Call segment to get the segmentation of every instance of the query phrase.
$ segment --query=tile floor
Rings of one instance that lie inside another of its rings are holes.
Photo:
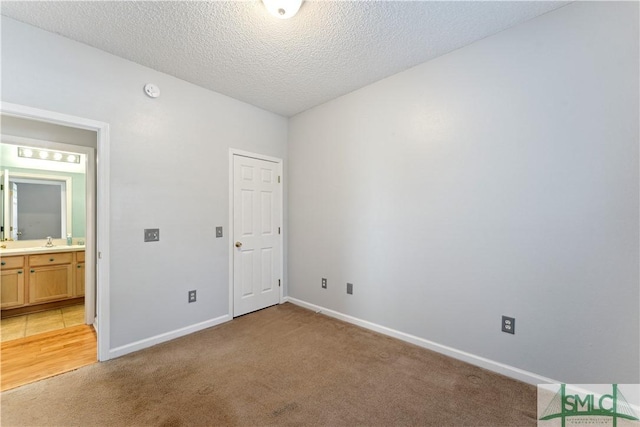
[[[73,326],[84,324],[84,305],[80,304],[63,308],[8,318],[1,320],[0,328],[1,342],[22,338],[33,335]]]

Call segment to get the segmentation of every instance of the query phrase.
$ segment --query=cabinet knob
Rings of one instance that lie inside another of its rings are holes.
[[[3,261],[1,263],[2,266],[6,265],[6,263],[7,262]]]
[[[33,269],[31,269],[30,272],[33,273],[36,271]]]
[[[50,258],[49,261],[52,262],[54,261],[54,258]]]
[[[23,272],[24,271],[20,270],[19,269],[18,274],[22,274]]]
[[[80,265],[77,265],[78,270],[79,269],[82,268],[82,265],[78,264]]]

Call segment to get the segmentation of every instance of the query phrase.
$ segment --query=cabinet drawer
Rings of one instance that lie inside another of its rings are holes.
[[[12,256],[8,257],[2,257],[0,264],[2,269],[5,269],[20,268],[24,266],[24,256]]]
[[[76,261],[79,262],[84,262],[85,260],[85,251],[79,251],[77,252],[76,253]]]
[[[65,253],[53,253],[49,254],[29,255],[29,263],[31,267],[36,266],[52,265],[72,263],[73,259],[73,252],[67,252]]]

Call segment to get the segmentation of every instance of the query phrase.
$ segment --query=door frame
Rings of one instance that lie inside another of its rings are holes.
[[[279,291],[279,304],[283,304],[285,283],[284,272],[284,238],[285,233],[284,222],[284,176],[283,160],[279,158],[231,148],[229,150],[229,219],[227,237],[228,235],[229,271],[229,314],[232,319],[234,318],[234,256],[235,250],[233,238],[234,222],[234,156],[238,156],[252,158],[272,162],[278,164],[280,169],[281,183],[281,195],[280,208],[281,210],[280,223],[281,232],[278,239],[281,249],[281,254],[279,266],[279,274],[281,278],[281,285]]]
[[[3,101],[0,105],[0,111],[3,115],[88,130],[96,132],[97,139],[95,171],[87,169],[87,187],[92,184],[90,180],[95,176],[95,193],[87,191],[87,232],[85,237],[86,247],[96,249],[85,251],[87,273],[95,277],[96,283],[96,314],[94,326],[97,332],[97,357],[99,361],[109,360],[110,338],[110,290],[109,225],[110,221],[109,186],[110,165],[109,160],[109,124],[94,120]]]

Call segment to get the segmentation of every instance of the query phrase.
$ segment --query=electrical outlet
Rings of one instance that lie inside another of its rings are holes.
[[[216,228],[216,238],[220,238],[223,237],[223,227],[219,226],[217,227]]]
[[[321,281],[321,286],[323,289],[327,289],[327,280],[326,278],[322,278]]]
[[[347,283],[347,294],[348,294],[352,295],[353,293],[353,284],[351,283]]]
[[[514,334],[515,334],[515,318],[504,316],[502,316],[502,331],[507,333]]]
[[[148,242],[159,241],[159,229],[155,228],[157,229],[144,229],[144,242]]]
[[[197,298],[196,294],[196,290],[192,290],[188,292],[188,302],[191,303],[196,302]]]

